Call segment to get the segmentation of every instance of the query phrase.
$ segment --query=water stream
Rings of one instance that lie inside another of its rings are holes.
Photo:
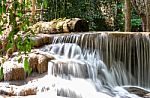
[[[53,43],[49,45],[43,46],[40,50],[47,52],[53,53],[53,54],[57,55],[58,59],[51,62],[49,62],[49,74],[55,76],[57,80],[57,95],[72,98],[111,98],[139,98],[139,97],[126,91],[123,87],[126,86],[135,86],[142,87],[148,89],[150,88],[150,81],[149,77],[150,71],[150,40],[148,35],[144,34],[126,34],[118,35],[106,33],[95,33],[93,34],[88,33],[84,34],[73,34],[65,35],[54,37]]]

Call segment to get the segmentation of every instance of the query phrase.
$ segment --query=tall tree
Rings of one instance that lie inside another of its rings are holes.
[[[150,0],[145,0],[146,8],[146,18],[147,22],[146,29],[147,32],[150,32]]]
[[[142,27],[143,31],[147,31],[147,20],[146,16],[147,18],[146,14],[147,10],[146,12],[146,2],[148,1],[144,0],[131,0],[132,2],[132,4],[135,9],[137,13],[141,18],[142,22]]]
[[[125,31],[127,32],[131,31],[131,5],[130,0],[125,0]]]

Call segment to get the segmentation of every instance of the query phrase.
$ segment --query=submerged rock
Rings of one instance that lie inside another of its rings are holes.
[[[82,78],[88,78],[89,76],[88,69],[86,63],[78,60],[68,59],[64,59],[66,60],[51,60],[53,61],[49,62],[48,67],[48,74],[51,75],[60,76],[64,77],[62,76],[68,76],[66,77],[71,76]]]

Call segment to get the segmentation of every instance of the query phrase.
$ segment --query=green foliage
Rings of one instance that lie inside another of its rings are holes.
[[[0,41],[0,45],[2,45],[2,43],[6,43],[7,44],[5,48],[5,49],[0,48],[0,53],[1,51],[0,56],[4,57],[2,56],[6,55],[3,53],[1,53],[10,49],[14,49],[13,48],[15,44],[17,46],[17,50],[21,53],[23,52],[26,56],[26,53],[30,52],[33,45],[33,41],[29,38],[34,35],[32,31],[31,31],[29,27],[31,24],[29,18],[30,20],[30,15],[24,13],[25,11],[23,10],[28,9],[31,7],[31,3],[30,2],[26,2],[26,0],[21,4],[17,1],[19,0],[12,0],[12,2],[11,3],[7,3],[6,0],[1,0],[0,3],[0,34],[4,37],[6,42],[1,41],[1,38]],[[32,70],[29,65],[28,59],[26,57],[24,60],[24,69],[28,74],[28,75],[30,74]],[[4,68],[0,67],[0,79],[2,79],[3,73],[3,69]],[[8,30],[9,27],[9,32]]]
[[[116,5],[114,9],[114,19],[115,17],[114,22],[114,28],[113,26],[114,31],[124,31],[124,23],[125,25],[124,16],[123,10],[124,8],[124,3],[119,1],[118,2],[117,0]]]
[[[17,49],[19,49],[19,52],[24,52],[25,54],[31,51],[33,45],[33,41],[29,38],[29,35],[24,37],[23,39],[19,34],[17,40],[18,41],[17,44]]]
[[[137,18],[139,19],[131,19],[132,29],[132,31],[142,31],[141,24],[141,19]]]
[[[28,57],[25,57],[24,60],[24,67],[25,73],[26,71],[28,75],[30,75],[32,71],[32,67],[31,69],[30,65],[28,61]]]
[[[7,49],[3,49],[6,51],[11,48],[16,44],[17,44],[17,48],[22,52],[27,53],[25,52],[30,52],[31,49],[33,44],[32,45],[32,41],[28,38],[33,35],[33,32],[28,28],[30,25],[30,20],[29,22],[30,16],[26,14],[24,14],[24,10],[26,7],[30,7],[31,3],[28,3],[28,2],[20,4],[18,1],[19,0],[13,0],[12,3],[8,4],[6,2],[5,0],[2,0],[0,4],[1,4],[0,15],[1,19],[0,17],[0,32],[1,30],[0,34],[1,34],[6,37],[4,38],[9,41],[8,42],[6,48]],[[15,36],[17,36],[18,40],[16,41],[14,40]],[[12,30],[8,31],[6,26],[8,26],[10,30],[11,27],[11,29]],[[7,5],[7,8],[6,6]],[[10,7],[11,6],[13,7]]]
[[[62,17],[71,18],[75,18],[73,17],[81,18],[88,21],[89,23],[90,30],[110,30],[108,25],[106,22],[106,20],[104,16],[101,11],[100,7],[100,5],[101,7],[103,2],[102,2],[98,0],[45,0],[42,2],[43,1],[39,0],[37,1],[39,2],[41,6],[43,2],[44,7],[48,9],[46,13],[42,16],[44,16],[44,20],[49,21],[53,19],[64,18]],[[98,23],[97,20],[101,22],[102,23]],[[108,0],[109,2],[111,1],[109,0]]]
[[[0,66],[0,80],[2,80],[4,75],[3,72],[3,67]]]
[[[140,18],[137,14],[134,8],[132,11],[132,16],[131,23],[132,27],[131,31],[142,31],[142,22]]]

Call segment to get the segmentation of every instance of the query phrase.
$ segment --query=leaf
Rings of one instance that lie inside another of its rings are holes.
[[[2,15],[2,7],[0,7],[0,15]],[[0,6],[1,6],[1,5],[0,4]]]
[[[0,80],[2,80],[4,75],[3,71],[3,67],[0,66]]]
[[[2,26],[0,26],[0,35],[2,35]]]
[[[2,12],[5,13],[6,13],[6,6],[4,4],[2,7]]]
[[[25,57],[24,60],[24,69],[26,73],[27,71],[28,75],[30,75],[32,71],[32,67],[31,69],[28,61],[28,57]]]
[[[18,18],[19,17],[22,17],[23,15],[21,11],[17,13]]]
[[[45,8],[49,7],[48,6],[48,4],[47,0],[43,0],[45,1],[43,3]]]

